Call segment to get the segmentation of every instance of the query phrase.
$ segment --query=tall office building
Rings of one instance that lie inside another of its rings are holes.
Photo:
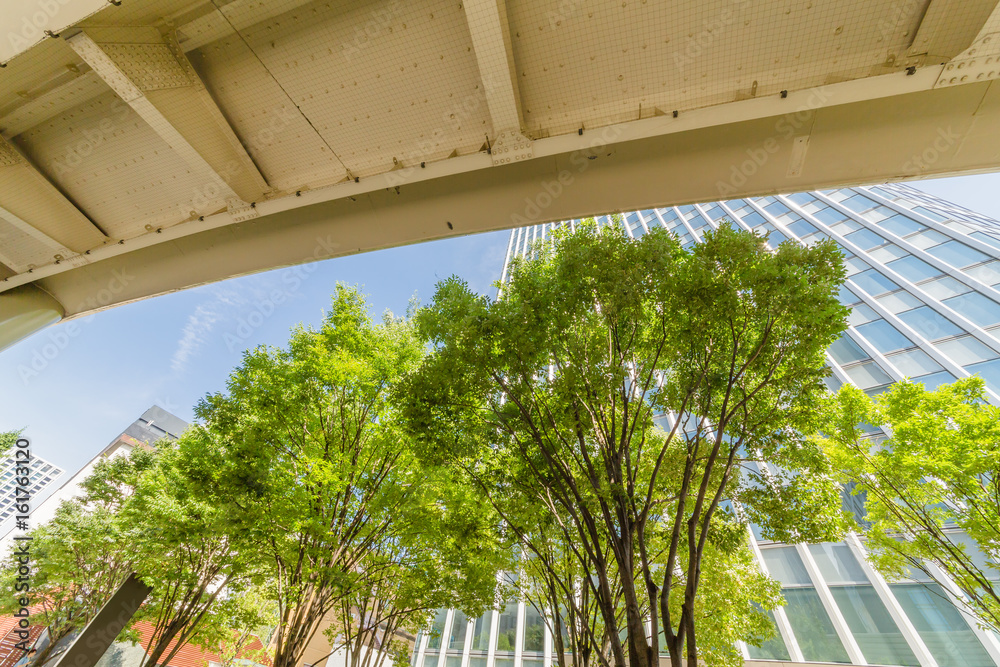
[[[118,436],[61,486],[36,505],[32,505],[28,526],[32,528],[50,521],[61,502],[82,495],[81,484],[91,473],[100,460],[126,454],[136,447],[151,447],[162,438],[176,439],[188,424],[184,421],[154,404]],[[6,554],[15,536],[22,532],[16,529],[15,521],[11,518],[0,524],[0,553]],[[9,500],[12,509],[14,496],[13,487],[7,492],[9,476],[5,474],[0,480],[0,518],[9,512],[5,503]],[[39,481],[52,477],[46,484],[50,484],[63,471],[52,466],[52,470],[45,472]],[[47,463],[37,458],[39,473]],[[32,496],[36,497],[36,492],[32,490]]]
[[[32,455],[31,460],[27,462],[16,458],[16,450],[0,462],[0,511],[0,534],[9,531],[16,525],[15,518],[19,513],[16,509],[17,498],[24,495],[18,493],[18,488],[28,492],[28,498],[35,498],[39,495],[63,474],[63,470],[49,462],[37,456]],[[28,475],[29,484],[25,487],[17,483],[17,479],[22,476],[16,474],[16,468],[26,463],[30,471]]]
[[[1000,222],[901,184],[752,198],[631,212],[617,221],[606,215],[597,219],[600,225],[623,224],[627,234],[636,237],[661,226],[675,233],[688,246],[726,219],[743,229],[769,233],[771,247],[788,238],[809,245],[827,237],[836,240],[845,255],[848,277],[839,299],[851,309],[848,330],[828,351],[831,390],[849,381],[873,396],[906,376],[930,388],[973,374],[985,379],[990,402],[1000,405]],[[763,569],[782,584],[787,605],[772,614],[778,635],[762,647],[740,646],[749,664],[762,660],[926,667],[1000,667],[1000,642],[955,605],[957,589],[945,590],[916,574],[912,580],[888,582],[867,564],[861,539],[853,534],[844,543],[794,545],[766,542],[756,533],[751,543]],[[512,602],[502,609],[471,620],[458,611],[440,610],[429,633],[422,633],[413,662],[418,667],[549,667],[552,642],[540,613],[524,603]],[[512,231],[502,278],[512,257],[525,254],[532,243],[569,221],[536,225]]]

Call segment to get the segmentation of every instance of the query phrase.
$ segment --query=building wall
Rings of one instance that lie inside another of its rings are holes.
[[[16,525],[16,516],[21,513],[16,511],[18,485],[16,481],[17,477],[16,468],[25,461],[15,459],[15,450],[0,462],[0,534],[12,530]],[[27,465],[30,469],[28,491],[32,499],[36,498],[60,478],[64,471],[53,464],[37,456],[33,456]],[[29,501],[29,507],[35,503]]]
[[[98,462],[104,459],[126,455],[136,446],[149,447],[162,438],[175,438],[188,425],[184,421],[156,406],[152,406],[120,435],[71,477],[64,481],[62,485],[36,506],[31,507],[29,529],[49,522],[54,516],[56,511],[64,500],[71,500],[82,495],[81,484],[93,471]],[[0,555],[8,552],[15,536],[24,532],[15,529],[15,524],[11,519],[0,525]],[[0,488],[1,497],[13,497],[13,492],[7,494]],[[61,476],[63,471],[56,468]]]
[[[637,237],[659,226],[674,232],[686,247],[701,241],[703,234],[728,219],[745,230],[768,233],[771,247],[787,239],[807,244],[832,237],[844,252],[849,276],[838,298],[851,309],[847,332],[827,350],[831,390],[849,381],[874,396],[896,381],[909,377],[930,389],[972,374],[984,378],[990,402],[1000,405],[1000,222],[900,184],[878,186],[783,195],[629,212],[620,217],[600,216],[599,225],[621,225],[630,236]],[[921,667],[1000,666],[1000,645],[995,634],[981,630],[971,616],[955,606],[957,589],[945,590],[921,578],[889,583],[867,564],[862,537],[854,535],[837,544],[791,545],[768,542],[753,528],[750,539],[762,568],[781,583],[788,605],[772,613],[778,635],[762,647],[740,646],[749,665],[807,663],[910,665]],[[431,633],[421,636],[413,664],[420,667],[549,667],[552,642],[543,626],[543,641],[526,647],[523,640],[541,617],[525,604],[511,603],[502,615],[492,612],[470,623],[453,611],[439,613]],[[530,246],[567,221],[512,230],[502,280],[506,280],[510,258],[527,253]],[[857,499],[845,494],[845,505],[858,511]],[[499,643],[512,646],[512,651],[500,651]],[[877,429],[871,438],[885,437]]]

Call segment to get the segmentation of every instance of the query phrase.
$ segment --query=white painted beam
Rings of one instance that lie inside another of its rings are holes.
[[[63,245],[17,215],[0,205],[0,218],[6,221],[19,230],[27,234],[57,253],[69,253],[68,249]]]
[[[513,71],[513,60],[505,17],[501,13],[504,9],[503,0],[465,0],[464,7],[475,54],[493,127],[495,141],[491,149],[494,166],[533,157],[531,143],[523,134],[518,90]]]
[[[113,302],[120,303],[246,273],[425,240],[611,212],[929,176],[988,171],[998,167],[1000,106],[989,102],[1000,95],[985,84],[930,90],[938,73],[929,67],[911,76],[896,74],[827,86],[820,91],[790,92],[787,98],[758,98],[669,117],[648,118],[583,133],[536,140],[536,158],[493,169],[490,157],[483,152],[431,163],[386,174],[257,202],[258,220],[241,223],[225,211],[96,249],[89,254],[0,281],[0,292],[34,280],[64,303],[79,303],[89,286],[103,284],[112,269],[135,271],[136,278]],[[800,109],[811,109],[810,160],[802,175],[791,180],[786,174],[790,140],[784,141],[780,129]],[[909,158],[922,146],[931,145],[941,127],[951,127],[963,149],[942,154],[933,164],[923,168]],[[777,140],[779,149],[722,197],[718,185],[749,159],[748,150]],[[810,106],[810,95],[826,97],[825,106]],[[871,123],[872,118],[894,118],[892,126]],[[893,117],[902,103],[912,112]],[[70,312],[68,316],[87,315],[88,307]]]
[[[79,32],[66,40],[74,50],[108,86],[144,120],[150,127],[188,166],[197,178],[207,183],[216,183],[224,199],[236,201],[241,199],[226,180],[152,103],[145,94],[139,81],[124,72],[106,50],[85,32]],[[184,78],[177,81],[177,85],[183,86],[190,83],[180,66],[174,70],[149,73],[150,78]]]
[[[980,30],[972,44],[946,64],[934,87],[943,87],[973,83],[1000,78],[1000,3],[998,3]]]
[[[72,202],[19,150],[5,139],[0,138],[0,216],[16,228],[30,236],[53,251],[53,257],[60,255],[64,257],[100,246],[107,238],[81,210]],[[27,264],[14,258],[16,264]]]

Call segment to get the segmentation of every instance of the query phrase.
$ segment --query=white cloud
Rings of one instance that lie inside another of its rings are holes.
[[[213,293],[213,298],[198,305],[188,319],[184,327],[171,360],[171,369],[176,372],[182,372],[190,359],[194,357],[202,346],[208,342],[210,335],[217,323],[227,319],[246,302],[245,298],[233,289],[216,289]]]

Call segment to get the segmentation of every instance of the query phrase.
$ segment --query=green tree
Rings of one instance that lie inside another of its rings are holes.
[[[588,667],[593,664],[606,664],[610,659],[610,639],[590,587],[584,582],[590,570],[579,562],[558,522],[543,508],[537,508],[537,524],[526,530],[521,542],[525,545],[524,556],[519,565],[521,592],[527,604],[532,605],[544,619],[553,641],[553,656],[559,667]],[[623,611],[620,585],[615,585],[613,590],[617,622],[621,624]],[[607,561],[611,558],[606,546],[602,557]]]
[[[251,557],[236,550],[227,532],[230,516],[226,508],[207,500],[193,485],[179,451],[188,438],[198,441],[197,435],[180,435],[180,443],[162,440],[156,444],[157,463],[143,474],[134,493],[114,519],[136,536],[135,548],[140,552],[135,566],[138,576],[153,589],[139,616],[152,623],[153,631],[147,642],[143,667],[168,664],[181,648],[190,642],[205,646],[213,645],[230,634],[231,609],[219,608],[218,600],[242,596],[251,583],[255,570],[250,566]]]
[[[4,432],[0,432],[0,454],[4,455],[8,453],[14,446],[24,429],[20,430]]]
[[[478,616],[493,601],[498,567],[509,550],[496,532],[497,519],[471,487],[458,483],[444,469],[421,468],[424,478],[411,489],[409,500],[398,508],[391,524],[368,548],[357,569],[357,582],[338,600],[336,622],[325,631],[334,649],[344,648],[348,667],[381,667],[388,657],[397,665],[410,661],[400,636],[413,635],[427,624],[433,611],[446,607],[462,608],[471,616]]]
[[[35,615],[49,630],[51,638],[50,648],[62,638],[83,628],[135,569],[138,558],[136,532],[117,521],[118,512],[131,498],[142,474],[154,465],[154,454],[138,448],[128,455],[100,461],[82,485],[84,492],[80,498],[63,502],[50,522],[30,531],[33,564],[31,601],[40,608]],[[18,562],[10,555],[4,565],[2,576],[9,590],[15,590]],[[13,613],[16,601],[4,596],[0,611]],[[127,627],[121,638],[135,638]],[[44,654],[37,657],[41,663],[46,659]]]
[[[497,301],[475,295],[457,278],[441,283],[431,305],[416,316],[420,329],[435,350],[402,390],[408,398],[407,418],[425,457],[473,470],[486,457],[501,457],[500,466],[519,473],[564,524],[564,530],[599,607],[615,666],[649,667],[657,663],[661,633],[674,667],[718,656],[718,664],[736,664],[729,628],[746,629],[764,613],[749,603],[704,608],[713,598],[703,592],[710,572],[725,573],[713,563],[749,562],[744,528],[732,513],[725,519],[718,510],[727,498],[776,538],[829,540],[839,529],[838,489],[817,446],[799,434],[812,432],[824,374],[824,351],[845,326],[846,311],[834,297],[844,275],[840,255],[831,241],[806,248],[786,242],[771,252],[762,238],[724,226],[688,251],[659,229],[633,242],[614,229],[583,225],[574,235],[559,229],[551,245],[536,247],[532,257],[511,262],[510,281]],[[750,579],[731,590],[756,593],[766,605],[771,599],[766,581],[741,568]],[[774,467],[754,481],[740,466],[749,457],[771,462]],[[621,586],[624,623],[617,621],[616,586]],[[512,488],[496,487],[487,495],[510,493]],[[652,639],[647,639],[646,620],[652,621]],[[504,516],[515,527],[516,515]]]
[[[373,323],[364,300],[357,290],[339,285],[320,329],[297,327],[285,349],[261,348],[248,352],[228,381],[227,392],[209,395],[198,404],[196,414],[204,422],[179,444],[187,469],[206,499],[228,513],[229,536],[241,553],[256,554],[263,574],[271,582],[278,607],[278,623],[271,639],[275,667],[294,667],[327,614],[347,599],[347,617],[378,581],[381,567],[398,568],[401,550],[407,562],[443,558],[435,576],[450,568],[446,582],[483,603],[493,595],[488,532],[477,545],[478,529],[491,528],[489,522],[460,520],[476,510],[467,503],[431,503],[444,518],[433,525],[446,527],[451,522],[470,528],[469,541],[474,552],[461,559],[451,558],[444,547],[458,543],[452,535],[433,553],[406,550],[411,536],[401,526],[413,503],[426,504],[425,489],[435,476],[419,465],[399,424],[390,391],[399,378],[417,366],[425,352],[409,322],[387,316],[381,324]],[[407,609],[419,609],[426,605],[420,591],[403,593]],[[418,586],[425,582],[409,580],[400,585]],[[350,624],[345,615],[338,624],[342,629]]]
[[[969,377],[927,392],[920,383],[898,382],[873,400],[858,389],[846,384],[836,395],[822,442],[845,480],[855,482],[854,492],[864,498],[865,515],[861,526],[872,563],[889,578],[902,578],[911,569],[920,570],[945,588],[948,577],[960,588],[970,609],[989,627],[1000,630],[1000,408],[987,402],[982,378]],[[889,439],[872,438],[873,426],[881,426]]]
[[[277,619],[278,608],[266,584],[262,583],[240,590],[237,594],[226,596],[215,605],[213,613],[222,620],[199,630],[199,643],[218,655],[222,667],[233,667],[247,659],[259,664],[266,664],[270,657],[266,647],[267,641],[274,629]]]

